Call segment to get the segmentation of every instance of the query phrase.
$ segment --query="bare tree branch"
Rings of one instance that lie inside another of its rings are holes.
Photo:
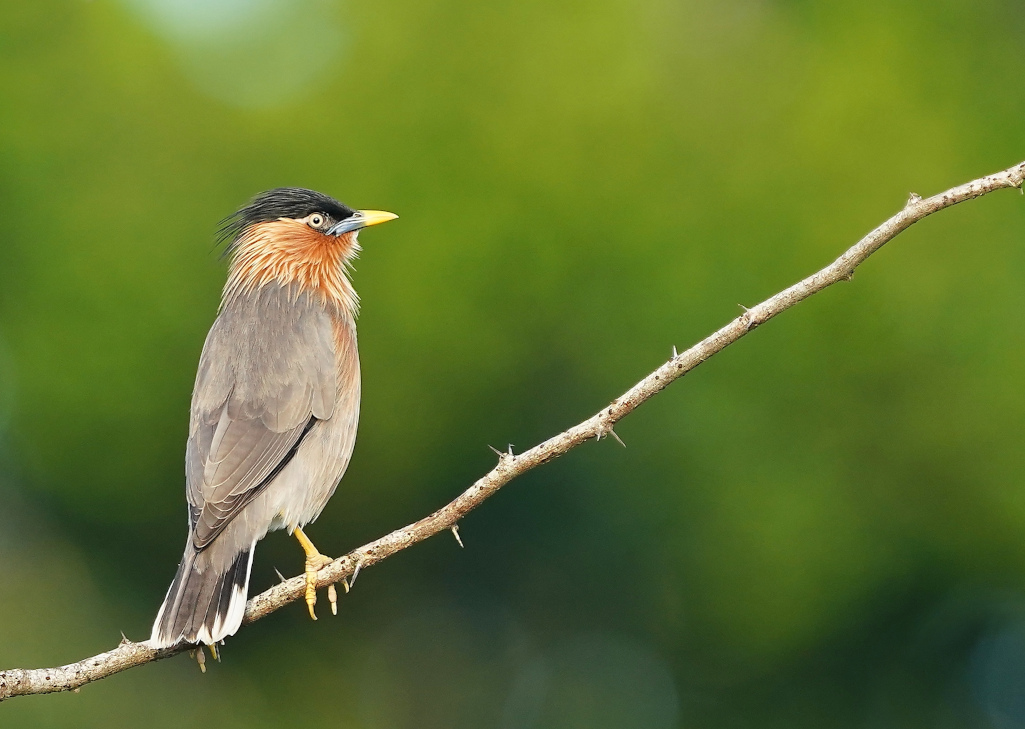
[[[460,520],[511,480],[563,454],[587,440],[611,435],[615,424],[669,384],[771,318],[840,280],[850,280],[856,267],[903,230],[934,212],[1003,188],[1021,188],[1025,179],[1025,161],[1004,171],[983,177],[925,199],[912,193],[905,208],[869,233],[830,265],[755,306],[686,351],[675,355],[592,417],[518,455],[500,452],[498,464],[450,503],[425,518],[363,546],[332,562],[320,571],[318,583],[321,587],[354,577],[356,573],[442,531],[455,528]],[[121,671],[194,648],[189,645],[155,651],[147,642],[134,643],[125,639],[116,649],[72,664],[48,669],[13,669],[0,671],[0,701],[13,696],[71,690]],[[304,596],[304,578],[300,576],[285,581],[249,600],[243,625],[251,623]]]

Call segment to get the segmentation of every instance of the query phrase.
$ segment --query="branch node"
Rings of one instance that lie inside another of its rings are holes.
[[[624,448],[626,445],[614,430],[614,422],[612,419],[612,408],[610,408],[607,417],[610,419],[607,421],[599,414],[599,420],[595,434],[596,441],[599,441],[611,434]]]
[[[489,444],[488,448],[494,452],[499,458],[499,465],[506,465],[511,460],[515,458],[512,444],[509,444],[507,452],[500,451]]]
[[[460,548],[465,548],[460,536],[458,524],[454,524],[451,528],[451,533],[452,533]]]

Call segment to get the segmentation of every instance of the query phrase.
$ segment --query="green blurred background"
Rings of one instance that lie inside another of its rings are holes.
[[[260,190],[281,185],[311,186],[357,206],[395,210],[402,220],[366,233],[354,283],[362,296],[363,422],[349,474],[310,534],[323,551],[337,555],[438,508],[495,463],[488,446],[525,448],[590,415],[668,357],[762,299],[823,265],[903,204],[910,190],[927,195],[1025,159],[1025,7],[1018,3],[761,0],[422,1],[246,0],[9,0],[0,13],[0,668],[56,666],[147,635],[186,538],[182,466],[192,377],[225,273],[213,237],[219,220]],[[364,573],[335,618],[312,623],[297,604],[239,632],[206,676],[185,656],[129,671],[70,694],[16,699],[0,707],[2,727],[306,727],[543,729],[567,727],[1025,727],[1025,316],[1025,201],[1004,191],[934,216],[900,236],[846,283],[804,303],[713,359],[624,421],[617,430],[629,447],[593,442],[513,483],[461,524],[465,550],[443,534]],[[301,551],[282,532],[260,544],[251,591],[301,571]]]

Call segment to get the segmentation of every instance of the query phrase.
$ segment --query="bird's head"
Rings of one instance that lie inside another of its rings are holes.
[[[395,214],[374,210],[355,210],[326,195],[304,188],[278,188],[257,195],[251,202],[224,220],[220,231],[232,261],[224,297],[251,291],[271,281],[296,285],[322,294],[354,311],[358,300],[346,276],[345,269],[360,251],[357,237],[360,229],[395,219]]]

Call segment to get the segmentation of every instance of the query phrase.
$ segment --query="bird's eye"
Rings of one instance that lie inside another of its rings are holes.
[[[319,228],[324,224],[324,216],[318,213],[314,213],[309,219],[309,222],[312,227]]]

